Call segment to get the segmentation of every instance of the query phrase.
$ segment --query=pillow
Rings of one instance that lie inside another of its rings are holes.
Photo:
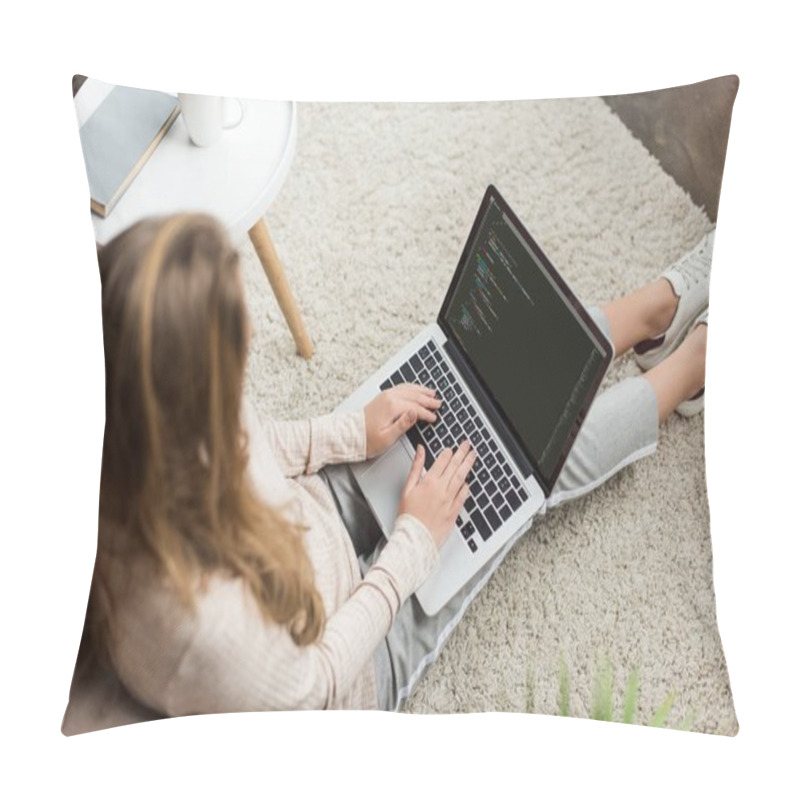
[[[235,219],[224,219],[239,250],[252,333],[245,390],[262,418],[303,418],[328,414],[401,345],[436,316],[486,185],[496,184],[571,287],[587,305],[598,305],[652,280],[689,250],[715,225],[728,132],[738,79],[731,76],[682,87],[628,96],[480,103],[287,103],[290,132],[269,168],[275,176],[262,231],[261,208],[237,209]],[[500,711],[566,714],[735,736],[738,726],[716,618],[704,459],[703,414],[685,420],[674,415],[661,427],[657,452],[619,472],[595,490],[536,519],[480,593],[409,698],[405,710],[412,713]],[[191,144],[183,117],[175,118],[105,220],[93,213],[99,245],[135,221],[134,208],[162,214],[166,200],[148,171],[167,170],[192,146],[199,163],[210,163],[215,150],[245,139],[256,101],[243,101],[241,124],[235,102],[222,103],[220,141],[204,149]],[[112,668],[93,660],[82,648],[62,729],[67,735],[162,717],[129,693]],[[107,98],[109,87],[79,80],[74,83],[84,129],[103,100],[85,101],[90,91]],[[215,180],[200,170],[183,190],[188,211]],[[604,387],[640,372],[628,354],[611,365]],[[103,167],[103,158],[83,138],[87,171]],[[219,191],[236,197],[236,178],[228,174]],[[276,263],[285,265],[286,275],[269,274]]]

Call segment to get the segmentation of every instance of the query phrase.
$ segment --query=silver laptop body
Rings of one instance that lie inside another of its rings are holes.
[[[479,455],[469,477],[471,495],[441,550],[439,565],[415,594],[425,613],[435,615],[476,573],[527,528],[544,505],[611,359],[612,347],[494,187],[487,190],[436,323],[427,326],[354,391],[339,408],[362,408],[388,386],[410,381],[434,387],[444,402],[435,423],[418,425],[381,456],[349,467],[385,535],[392,534],[400,499],[418,442],[426,447],[426,467],[445,446],[455,447],[467,437]]]

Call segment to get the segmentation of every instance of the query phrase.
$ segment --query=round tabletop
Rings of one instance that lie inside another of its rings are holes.
[[[282,186],[294,155],[296,140],[296,103],[258,100],[242,100],[243,113],[241,121],[236,127],[225,130],[220,141],[208,147],[198,147],[190,141],[183,118],[179,115],[140,172],[105,220],[92,212],[95,235],[98,244],[104,245],[118,233],[146,216],[196,211],[212,214],[226,226],[233,242],[237,244],[264,214]]]

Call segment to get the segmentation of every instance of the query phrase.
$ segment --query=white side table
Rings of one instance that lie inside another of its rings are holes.
[[[298,353],[307,360],[313,353],[313,347],[263,216],[283,185],[295,151],[297,118],[294,102],[243,100],[243,117],[239,126],[225,131],[217,143],[209,147],[197,147],[191,143],[182,116],[178,117],[136,178],[105,220],[92,213],[96,240],[102,246],[120,232],[146,216],[198,211],[212,214],[226,226],[233,242],[238,246],[248,233],[296,343]],[[75,99],[80,125],[112,86],[89,79],[80,89]]]

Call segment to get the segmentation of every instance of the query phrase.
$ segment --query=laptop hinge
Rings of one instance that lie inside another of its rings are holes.
[[[467,380],[470,389],[482,407],[491,414],[491,422],[506,448],[516,463],[525,478],[532,475],[541,486],[541,482],[535,472],[529,459],[517,444],[511,432],[495,408],[495,403],[476,378],[472,369],[449,339],[444,342],[444,349],[456,366],[460,374]]]

